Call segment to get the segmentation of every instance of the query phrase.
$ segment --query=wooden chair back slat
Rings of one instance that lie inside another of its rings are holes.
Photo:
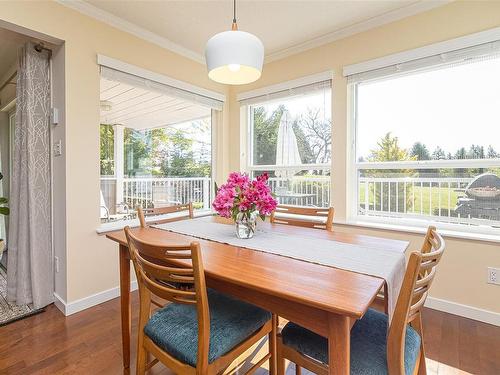
[[[194,274],[192,269],[188,268],[181,268],[164,266],[151,262],[144,258],[139,255],[141,254],[136,254],[137,260],[140,264],[142,270],[148,278],[154,278],[160,281],[169,281],[176,282],[179,280],[184,280],[185,283],[189,283],[194,284]]]
[[[147,225],[145,218],[147,217],[151,217],[182,212],[186,214],[169,218],[161,218],[150,220],[147,222],[152,225],[162,224],[181,220],[192,219],[194,216],[193,206],[191,202],[189,203],[162,207],[142,209],[141,207],[138,207],[138,216],[141,227],[146,227]]]
[[[193,242],[189,245],[174,245],[148,242],[139,238],[133,234],[127,226],[125,229],[131,261],[132,260],[138,281],[140,298],[141,299],[140,308],[139,330],[142,332],[149,318],[151,307],[151,294],[171,302],[196,306],[198,321],[198,350],[197,369],[206,374],[208,367],[208,354],[210,331],[210,320],[206,285],[199,243]],[[175,261],[191,258],[191,267],[175,267]],[[181,289],[179,282],[193,286],[189,289]]]
[[[319,229],[325,229],[331,231],[333,227],[334,210],[332,207],[328,208],[321,208],[303,207],[288,205],[278,205],[271,215],[271,223],[283,224],[288,225],[296,226]],[[299,216],[305,216],[318,219],[324,219],[324,222],[308,220]],[[293,216],[280,216],[276,217],[276,214],[295,215]]]
[[[171,260],[179,259],[191,259],[191,247],[184,245],[175,246],[167,245],[158,246],[158,244],[143,243],[141,246],[141,256],[148,259],[152,259],[158,262],[163,262]]]
[[[428,295],[428,290],[427,288],[420,296],[416,302],[412,304],[409,310],[409,316],[407,320],[408,324],[412,321],[414,316],[420,311],[424,304]]]
[[[436,262],[435,264],[427,274],[417,279],[416,283],[415,281],[414,293],[421,288],[428,288],[433,280],[436,272],[436,266],[435,268]]]
[[[434,237],[434,235],[436,232],[436,227],[432,226],[429,226],[427,230],[425,238],[421,248],[421,253],[424,254],[429,252],[432,248],[432,244],[431,242]]]
[[[167,251],[164,246],[147,243],[138,239],[128,230],[127,235],[129,243],[130,255],[140,279],[149,290],[153,294],[166,300],[175,301],[182,303],[196,303],[196,293],[192,291],[180,290],[171,284],[181,282],[194,285],[196,282],[196,274],[194,268],[177,267],[165,265],[167,260],[173,260],[177,254],[177,259],[186,259],[186,246],[181,246],[177,248],[170,246]],[[170,256],[161,256],[167,252]],[[156,247],[156,251],[151,250]],[[145,252],[146,248],[149,252]]]
[[[389,328],[387,348],[387,358],[389,375],[401,375],[405,374],[404,365],[404,353],[406,329],[407,324],[416,322],[415,327],[420,335],[423,336],[421,317],[421,311],[428,295],[428,292],[436,273],[436,268],[441,258],[445,248],[445,243],[442,237],[434,227],[430,227],[427,232],[424,243],[420,252],[414,252],[411,254],[392,320]],[[423,352],[423,343],[420,351]]]
[[[148,277],[144,274],[142,274],[144,283],[148,290],[155,295],[165,300],[173,302],[177,302],[185,304],[196,304],[196,293],[188,291],[180,290],[174,287],[167,287],[168,284],[160,283],[158,281]]]

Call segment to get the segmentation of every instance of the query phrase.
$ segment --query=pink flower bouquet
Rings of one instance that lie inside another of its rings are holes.
[[[245,174],[232,171],[226,183],[221,186],[217,191],[216,197],[213,203],[213,207],[220,216],[227,218],[233,218],[235,221],[242,218],[246,220],[250,220],[258,214],[263,220],[275,210],[277,203],[267,183],[269,174],[265,173],[252,180]]]

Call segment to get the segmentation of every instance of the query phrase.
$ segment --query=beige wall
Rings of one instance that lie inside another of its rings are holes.
[[[334,137],[334,178],[335,192],[333,200],[339,220],[345,218],[346,135],[346,83],[341,74],[341,68],[345,65],[500,26],[500,2],[465,2],[455,3],[363,33],[281,60],[266,64],[262,78],[254,85],[228,89],[209,82],[204,66],[113,28],[52,2],[0,2],[0,19],[65,41],[64,57],[65,61],[65,123],[59,134],[64,138],[65,170],[61,175],[65,183],[61,197],[54,198],[66,201],[66,262],[67,272],[66,289],[59,285],[61,295],[69,302],[118,286],[118,263],[116,246],[94,233],[99,224],[99,152],[99,77],[96,54],[102,54],[203,87],[231,95],[230,107],[225,106],[223,126],[216,130],[218,145],[216,152],[218,158],[216,167],[219,181],[229,170],[238,169],[240,148],[239,108],[235,100],[235,93],[331,69],[335,72],[333,101]],[[483,242],[448,239],[448,249],[432,292],[434,297],[499,312],[499,287],[486,284],[486,266],[500,266],[500,246]],[[418,247],[422,236],[376,230],[364,230],[338,225],[336,230],[361,232],[375,235],[411,239],[413,249]]]
[[[229,166],[231,170],[240,169],[240,133],[240,109],[235,97],[237,93],[329,70],[334,71],[332,103],[333,115],[333,204],[336,210],[336,219],[341,221],[346,219],[346,189],[347,101],[347,88],[346,81],[342,76],[342,67],[348,65],[419,47],[500,26],[500,1],[481,2],[476,1],[454,3],[389,24],[295,55],[265,65],[261,79],[252,85],[232,87],[230,91],[230,151]],[[500,313],[500,286],[486,284],[487,266],[500,267],[500,244],[447,238],[448,247],[431,294],[434,297]],[[364,229],[347,226],[337,226],[336,230],[405,239],[410,239],[412,250],[420,247],[421,235]]]
[[[117,246],[95,232],[99,224],[99,71],[96,61],[96,54],[102,54],[199,86],[223,93],[227,91],[225,87],[213,84],[208,80],[205,66],[87,17],[54,2],[36,1],[31,2],[9,1],[0,3],[0,19],[65,41],[65,73],[65,117],[64,132],[58,133],[64,137],[65,163],[65,196],[56,196],[55,200],[66,200],[66,261],[67,273],[66,288],[59,286],[57,291],[66,301],[70,302],[116,287],[118,283],[118,267]],[[221,173],[227,173],[227,168],[220,159],[216,169]],[[223,125],[217,132],[219,139],[228,138]],[[221,149],[220,154],[228,154]]]

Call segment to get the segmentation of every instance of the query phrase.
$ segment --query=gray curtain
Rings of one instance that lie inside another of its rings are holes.
[[[17,304],[27,304],[32,303],[35,308],[40,308],[52,302],[54,282],[52,255],[51,220],[50,138],[49,118],[50,110],[50,57],[46,51],[37,52],[32,43],[28,43],[20,49],[17,79],[16,123],[15,127],[13,156],[13,169],[11,173],[11,180],[9,230],[9,252],[7,270],[7,299]]]

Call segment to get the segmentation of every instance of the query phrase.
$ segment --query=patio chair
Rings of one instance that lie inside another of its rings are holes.
[[[121,220],[125,219],[129,219],[133,218],[133,216],[129,209],[128,205],[124,204],[117,205],[117,207],[122,207],[123,212],[112,214],[106,203],[102,190],[100,192],[100,219],[108,222]]]

